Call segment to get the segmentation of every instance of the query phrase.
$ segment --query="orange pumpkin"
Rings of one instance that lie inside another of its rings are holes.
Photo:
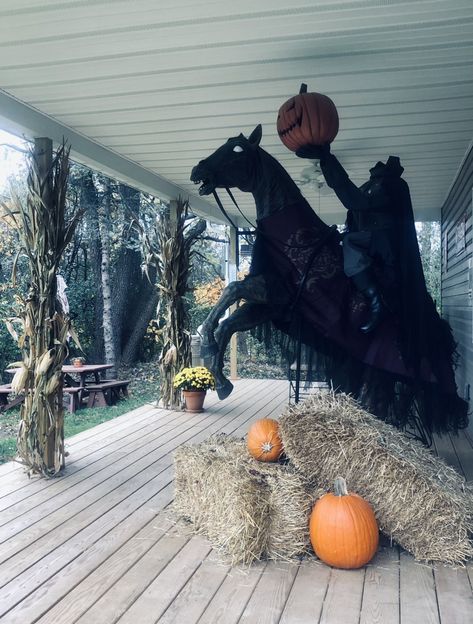
[[[332,142],[338,133],[339,125],[338,113],[334,103],[329,97],[319,93],[307,93],[307,85],[301,84],[300,93],[286,101],[279,109],[277,121],[277,130],[280,138],[287,147],[294,152],[301,147],[308,145],[321,145]]]
[[[256,459],[260,461],[269,462],[277,461],[283,451],[283,445],[279,433],[279,424],[275,419],[266,418],[255,421],[251,426],[248,432],[247,444],[249,453]]]
[[[316,554],[325,563],[336,568],[351,569],[360,568],[371,560],[377,550],[379,541],[379,530],[374,513],[369,503],[356,494],[348,493],[345,479],[337,477],[334,486],[334,494],[330,493],[326,494],[319,499],[314,506],[310,518],[309,530],[311,543]]]

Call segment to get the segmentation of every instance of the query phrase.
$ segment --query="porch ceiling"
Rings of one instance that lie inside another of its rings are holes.
[[[401,156],[418,219],[435,219],[473,136],[473,3],[469,0],[350,0],[222,0],[211,2],[196,0],[3,0],[0,7],[0,127],[31,136],[69,137],[75,157],[149,192],[168,197],[188,193],[196,210],[215,216],[217,207],[195,196],[195,187],[188,181],[191,167],[232,135],[250,132],[258,122],[263,124],[263,147],[278,158],[296,180],[308,163],[297,158],[278,141],[275,122],[278,107],[304,83],[334,99],[340,113],[340,132],[332,148],[358,184],[365,180],[371,164],[392,154]],[[345,215],[334,195],[321,194],[305,186],[302,191],[327,222],[341,222]],[[255,217],[252,197],[241,194],[239,203],[248,216]]]

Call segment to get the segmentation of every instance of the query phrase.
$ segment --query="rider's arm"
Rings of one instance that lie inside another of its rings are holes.
[[[328,186],[333,189],[341,202],[347,210],[353,210],[357,211],[370,209],[370,203],[369,199],[350,179],[347,173],[336,157],[333,154],[329,153],[320,160],[321,168]]]
[[[319,158],[321,168],[328,186],[333,189],[341,202],[347,210],[369,210],[370,206],[370,202],[369,197],[362,192],[350,179],[347,173],[336,157],[331,153],[329,144],[319,146],[317,145],[309,145],[299,149],[296,153],[299,157],[306,158]]]

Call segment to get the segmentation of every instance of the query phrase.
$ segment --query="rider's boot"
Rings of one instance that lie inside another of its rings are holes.
[[[387,311],[382,299],[381,295],[371,274],[368,270],[365,270],[360,273],[354,275],[352,279],[355,285],[368,301],[369,319],[359,328],[362,333],[368,334],[373,331],[384,319]]]

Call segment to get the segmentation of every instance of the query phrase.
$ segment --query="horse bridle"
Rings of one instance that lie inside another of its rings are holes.
[[[214,197],[219,208],[222,213],[227,221],[231,224],[231,226],[238,230],[238,228],[232,220],[224,208],[222,203],[215,189],[214,188],[213,193]],[[226,190],[233,203],[241,215],[247,222],[256,232],[257,226],[252,223],[244,214],[240,208],[233,195],[229,188],[225,186],[225,190]]]

